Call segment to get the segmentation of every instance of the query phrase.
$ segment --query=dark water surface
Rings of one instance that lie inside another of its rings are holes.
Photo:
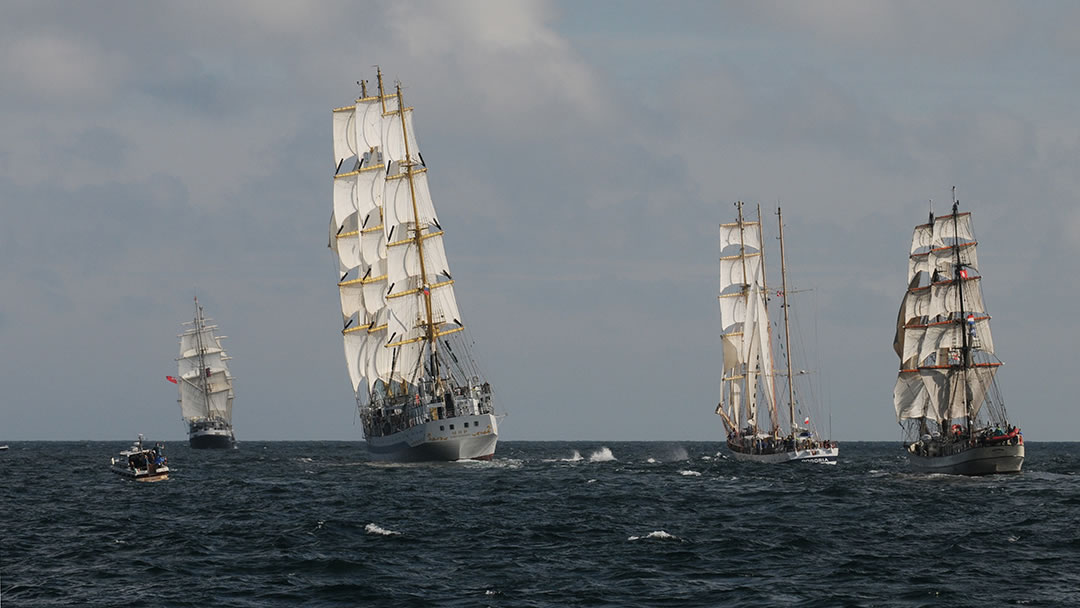
[[[0,455],[0,606],[656,606],[1080,606],[1080,443],[1030,443],[1023,474],[977,478],[911,474],[898,443],[842,443],[840,465],[754,465],[717,456],[721,443],[503,442],[491,463],[395,465],[369,463],[362,442],[245,442],[232,451],[192,451],[183,443],[168,443],[172,480],[140,485],[111,475],[108,460],[130,442],[16,442]]]

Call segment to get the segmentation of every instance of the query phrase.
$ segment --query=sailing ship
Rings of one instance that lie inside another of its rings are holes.
[[[484,379],[466,340],[443,242],[444,231],[436,213],[428,185],[427,168],[416,141],[412,108],[405,106],[400,84],[393,93],[385,92],[381,70],[377,71],[377,93],[369,96],[367,80],[358,82],[363,92],[354,105],[333,109],[333,204],[329,240],[337,265],[346,364],[369,453],[374,459],[401,461],[444,461],[493,458],[498,434],[491,385]]]
[[[783,350],[786,363],[787,395],[786,419],[777,404],[774,370],[773,341],[768,311],[770,289],[766,285],[763,241],[759,206],[756,221],[749,221],[743,214],[743,202],[737,202],[737,222],[720,225],[720,301],[723,355],[721,400],[716,409],[727,431],[727,447],[736,459],[763,463],[808,462],[836,464],[839,449],[837,443],[820,437],[816,423],[807,413],[796,396],[795,377],[792,365],[787,274],[781,210],[777,208],[781,262],[781,288],[776,294],[781,300],[784,324]]]
[[[178,385],[182,418],[188,425],[190,448],[233,448],[236,443],[232,424],[233,390],[233,378],[227,365],[228,357],[222,344],[224,337],[215,334],[216,327],[204,316],[202,307],[195,296],[195,315],[193,321],[183,324],[189,327],[180,334],[180,352],[177,377],[167,376],[168,380]]]
[[[995,376],[1001,362],[995,357],[989,317],[983,301],[971,212],[960,213],[955,196],[951,215],[935,218],[931,211],[928,223],[915,227],[909,254],[908,285],[899,312],[893,347],[901,362],[894,390],[894,405],[898,421],[904,430],[907,455],[915,471],[971,475],[1020,472],[1025,453],[1021,430],[1010,424]]]
[[[150,482],[167,480],[170,472],[167,460],[164,454],[164,446],[158,442],[153,448],[143,446],[143,434],[139,434],[137,441],[128,449],[120,452],[120,458],[112,457],[110,470],[119,476],[141,482]]]

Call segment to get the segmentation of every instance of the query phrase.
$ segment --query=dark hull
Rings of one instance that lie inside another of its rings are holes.
[[[230,449],[236,446],[232,436],[222,435],[194,435],[189,438],[189,444],[192,449]]]
[[[917,454],[908,450],[908,457],[915,472],[976,476],[1009,473],[1020,473],[1025,455],[1025,446],[1021,443],[1017,445],[1002,444],[998,445],[973,447],[960,452],[933,456]]]

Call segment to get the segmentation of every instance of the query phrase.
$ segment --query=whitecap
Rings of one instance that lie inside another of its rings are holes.
[[[635,536],[630,536],[627,540],[632,541],[641,540],[642,538],[647,539],[672,540],[679,540],[677,536],[670,534],[663,530],[658,530],[650,533],[643,537]]]
[[[572,450],[570,457],[566,458],[561,458],[543,459],[542,462],[577,462],[583,460],[581,454],[576,450]]]
[[[615,461],[616,459],[609,448],[605,447],[601,447],[590,455],[589,460],[591,462],[602,462]]]
[[[699,472],[691,470],[681,470],[680,469],[679,474],[685,476],[700,476],[703,475]]]
[[[365,526],[365,531],[370,534],[374,534],[387,536],[394,535],[400,535],[400,533],[395,531],[385,529],[381,527],[374,523],[370,523]]]

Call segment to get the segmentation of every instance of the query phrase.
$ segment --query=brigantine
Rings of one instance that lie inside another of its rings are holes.
[[[955,195],[951,215],[935,218],[931,212],[928,223],[915,227],[909,254],[907,288],[898,316],[894,348],[901,361],[894,393],[895,413],[904,432],[907,455],[915,471],[972,475],[1020,472],[1026,450],[1019,429],[1010,425],[995,377],[1001,363],[995,356],[988,314],[983,302],[974,235],[970,212],[959,213]]]
[[[466,341],[443,243],[443,229],[436,215],[428,185],[427,168],[416,141],[412,109],[404,105],[400,83],[393,94],[385,93],[381,71],[377,71],[377,95],[368,96],[367,81],[359,81],[363,93],[354,105],[333,110],[334,183],[330,241],[337,263],[346,364],[370,454],[377,459],[402,461],[492,459],[498,440],[490,385],[483,378]]]
[[[210,319],[206,318],[196,295],[194,320],[183,324],[189,327],[180,334],[180,353],[178,359],[178,377],[167,376],[168,380],[178,385],[182,418],[188,425],[190,448],[235,448],[235,437],[232,424],[232,412],[234,396],[233,383],[234,379],[227,365],[229,359],[222,344],[223,336],[215,335],[216,325],[210,324]]]
[[[796,396],[792,362],[786,260],[784,254],[783,223],[780,208],[778,212],[782,288],[776,293],[782,300],[784,315],[784,352],[786,361],[787,403],[786,420],[780,416],[775,390],[772,339],[767,306],[769,289],[766,284],[763,241],[759,207],[756,222],[744,219],[742,202],[737,202],[737,222],[720,225],[720,301],[723,355],[721,400],[716,409],[727,429],[727,446],[736,459],[767,463],[798,462],[836,463],[839,448],[835,442],[821,439],[811,418],[799,407],[799,413],[804,413],[801,426],[796,412],[799,401]]]

